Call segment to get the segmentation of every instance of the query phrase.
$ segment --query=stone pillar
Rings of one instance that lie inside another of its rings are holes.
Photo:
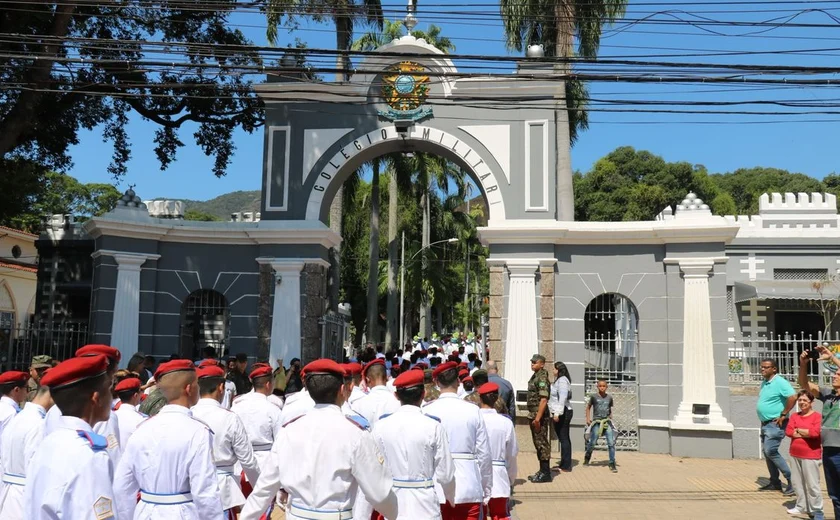
[[[540,317],[540,338],[539,353],[546,358],[546,365],[549,371],[555,360],[555,328],[554,324],[555,312],[555,269],[556,259],[541,260],[539,265],[540,279],[540,296],[539,301]]]
[[[301,272],[305,264],[304,260],[284,259],[268,259],[267,263],[271,265],[275,275],[275,285],[272,316],[271,337],[269,355],[269,360],[283,359],[287,365],[292,358],[301,358]]]
[[[731,429],[732,425],[723,417],[721,408],[716,401],[714,359],[709,286],[709,273],[713,268],[715,260],[711,258],[687,258],[678,260],[679,266],[683,273],[684,289],[682,384],[683,396],[671,428],[678,428],[682,425],[703,426],[719,426],[725,429]],[[692,409],[695,404],[709,405],[709,414],[695,416]]]
[[[504,263],[488,260],[489,272],[489,328],[487,341],[488,341],[490,352],[490,359],[497,362],[500,373],[504,375],[504,354],[502,322],[502,317],[504,313]]]
[[[522,390],[527,390],[527,383],[532,374],[529,364],[530,357],[539,349],[537,325],[535,273],[541,262],[533,259],[509,260],[506,263],[510,278],[505,341],[505,378],[511,382],[515,391]]]
[[[328,305],[327,282],[327,271],[329,264],[325,262],[323,264],[307,262],[304,267],[301,281],[302,295],[302,312],[301,316],[302,338],[302,362],[306,363],[322,356],[322,326],[320,322]]]
[[[112,255],[118,266],[115,299],[111,329],[111,345],[121,351],[122,357],[120,367],[125,368],[133,355],[137,353],[139,340],[140,284],[141,266],[148,260],[157,260],[161,255],[114,252]]]
[[[257,310],[257,359],[266,360],[274,366],[275,360],[269,358],[271,335],[271,312],[272,308],[271,295],[272,288],[275,284],[275,277],[272,271],[271,265],[266,263],[260,263],[258,283],[259,291],[259,300]]]

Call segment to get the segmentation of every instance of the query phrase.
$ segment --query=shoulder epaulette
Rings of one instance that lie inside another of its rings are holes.
[[[304,416],[306,414],[302,414],[287,422],[282,425],[283,429],[284,428],[298,420]]]
[[[384,419],[392,415],[391,413],[387,413],[380,416],[379,419],[380,420]]]
[[[441,423],[441,419],[435,416],[428,414],[422,414],[425,415],[427,417],[436,421],[439,423]]]
[[[364,430],[368,430],[370,426],[367,420],[360,416],[355,415],[353,416],[345,416],[346,419],[360,429]]]
[[[190,417],[197,422],[198,422],[202,425],[208,430],[209,430],[211,434],[214,434],[213,430],[210,427],[207,423],[200,419],[196,417],[191,415]]]
[[[91,431],[77,430],[77,433],[80,438],[84,439],[88,442],[90,446],[93,451],[102,451],[107,449],[109,445],[108,440],[104,437]]]

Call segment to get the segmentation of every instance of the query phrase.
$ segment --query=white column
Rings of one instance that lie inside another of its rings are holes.
[[[304,260],[287,260],[273,259],[268,262],[274,271],[275,275],[275,287],[273,305],[269,360],[283,359],[286,364],[293,358],[301,358],[301,293],[300,284],[301,272],[305,264]]]
[[[710,258],[679,259],[679,266],[683,273],[684,283],[684,297],[682,382],[683,396],[671,428],[689,427],[731,430],[732,426],[723,416],[721,408],[716,401],[714,359],[709,288],[709,273],[713,268],[715,260]],[[695,416],[692,409],[694,404],[710,405],[709,416]]]
[[[118,266],[115,299],[112,318],[110,344],[121,351],[121,360],[120,367],[125,368],[133,355],[137,353],[139,340],[140,284],[141,267],[148,259],[157,260],[159,255],[114,252],[111,254]]]
[[[509,288],[508,292],[504,375],[512,384],[515,391],[522,390],[527,390],[527,384],[532,374],[530,367],[530,359],[532,355],[539,352],[539,343],[537,327],[535,278],[536,271],[539,266],[539,260],[517,260],[505,262],[509,275]]]

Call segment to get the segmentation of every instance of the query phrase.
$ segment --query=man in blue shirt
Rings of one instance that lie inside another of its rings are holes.
[[[785,429],[789,412],[796,403],[796,393],[790,383],[785,379],[777,375],[778,369],[774,359],[763,359],[760,363],[760,371],[764,379],[761,384],[757,407],[757,414],[761,424],[761,438],[763,451],[770,476],[770,482],[758,489],[763,491],[776,490],[782,490],[782,486],[779,473],[783,474],[788,483],[782,493],[787,496],[792,496],[794,491],[790,482],[790,470],[788,464],[779,453],[779,447],[785,436]]]

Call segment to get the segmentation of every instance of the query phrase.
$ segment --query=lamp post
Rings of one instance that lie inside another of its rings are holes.
[[[401,253],[400,276],[400,294],[399,317],[399,330],[400,343],[399,348],[401,348],[405,345],[404,328],[404,272],[406,263],[405,260],[405,233],[403,230],[401,240]],[[443,243],[455,243],[460,240],[457,238],[450,238],[431,243],[417,251],[409,260],[409,263],[415,259],[421,252],[435,245]]]

